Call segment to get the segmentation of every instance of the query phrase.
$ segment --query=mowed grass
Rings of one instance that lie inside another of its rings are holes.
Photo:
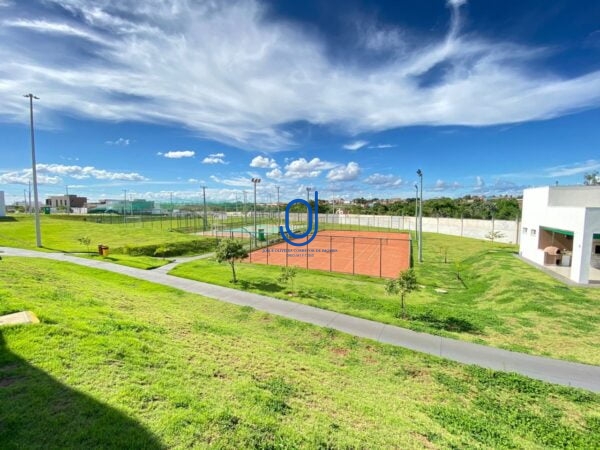
[[[96,251],[99,243],[114,248],[130,245],[164,244],[172,242],[188,241],[198,239],[198,236],[170,231],[166,221],[160,229],[160,222],[142,224],[138,222],[123,224],[94,223],[91,215],[87,221],[62,219],[41,215],[42,242],[44,249],[52,251],[77,252]],[[15,216],[16,220],[0,222],[0,246],[36,249],[35,230],[33,216]],[[83,237],[88,237],[92,240],[89,249],[77,240]]]
[[[0,328],[0,440],[2,449],[33,448],[257,448],[356,449],[387,448],[595,448],[600,440],[600,395],[462,365],[278,317],[110,273],[59,262],[5,257],[0,263],[0,313],[31,309],[41,318],[41,324]]]
[[[385,294],[385,280],[373,278],[299,269],[294,283],[293,296],[291,285],[284,285],[278,282],[281,267],[244,263],[239,265],[238,274],[241,281],[236,285],[231,285],[230,266],[210,260],[195,261],[176,267],[170,274],[259,293],[417,330],[518,351],[593,364],[600,364],[600,290],[567,286],[516,258],[517,247],[472,239],[424,233],[424,264],[414,263],[418,281],[422,287],[407,297],[408,320],[398,319],[399,297]],[[438,293],[435,289],[443,289],[448,293]]]
[[[171,262],[171,259],[143,256],[134,256],[119,254],[110,254],[104,257],[97,254],[78,254],[78,256],[93,260],[118,264],[126,266],[145,270],[149,270],[161,267]]]

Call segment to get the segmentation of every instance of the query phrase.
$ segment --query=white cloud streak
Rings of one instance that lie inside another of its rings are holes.
[[[158,154],[159,156],[163,156],[166,158],[173,159],[190,158],[195,156],[195,151],[192,151],[186,150],[184,151],[170,151],[164,154],[159,152]]]
[[[202,164],[226,164],[228,163],[224,160],[225,154],[221,153],[214,153],[216,154],[211,154],[206,157],[202,160]]]
[[[3,72],[0,90],[0,120],[24,122],[28,106],[14,92],[35,92],[42,98],[37,104],[40,126],[49,125],[57,112],[92,119],[176,124],[196,131],[199,135],[243,148],[260,148],[270,152],[294,145],[294,135],[283,126],[298,121],[334,126],[352,135],[414,125],[453,125],[476,126],[515,123],[547,119],[600,105],[600,70],[570,77],[535,68],[550,51],[502,41],[493,41],[474,33],[461,35],[459,9],[465,0],[449,0],[452,15],[448,35],[437,43],[405,38],[405,48],[385,63],[359,65],[330,60],[325,44],[313,34],[289,21],[274,21],[266,6],[256,0],[193,2],[178,0],[135,2],[131,0],[98,2],[91,0],[47,0],[46,4],[56,2],[73,14],[62,22],[42,15],[37,20],[24,19],[18,11],[9,10],[3,22],[5,30],[0,45]],[[74,60],[73,54],[59,45],[54,53],[38,43],[69,40],[71,48],[84,47],[87,57]],[[405,36],[393,29],[373,29],[370,43],[381,42],[381,35],[395,36],[399,46]],[[12,35],[18,32],[27,35],[27,50],[12,44]],[[433,72],[442,63],[452,68],[438,76]],[[374,53],[380,44],[371,44]],[[65,57],[74,61],[65,66]]]
[[[115,172],[96,168],[92,166],[86,166],[54,164],[36,164],[38,184],[58,184],[63,183],[63,177],[68,177],[79,180],[86,179],[90,179],[116,181],[125,181],[132,182],[147,181],[147,178],[135,172]],[[28,184],[32,179],[32,169],[23,169],[23,170],[7,172],[0,174],[0,183],[13,184]]]
[[[354,151],[364,147],[368,144],[368,141],[360,140],[347,144],[343,145],[343,148],[349,150]]]

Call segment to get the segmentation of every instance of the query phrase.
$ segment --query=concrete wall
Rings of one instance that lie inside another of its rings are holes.
[[[558,186],[556,187],[552,187],[538,188],[548,190],[548,206],[561,206],[584,207],[600,207],[600,186],[566,186],[564,187]]]
[[[513,221],[442,218],[423,217],[423,231],[458,236],[485,239],[487,234],[492,231],[501,231],[504,236],[495,241],[507,243],[519,243],[519,222]],[[347,214],[343,215],[333,214],[319,214],[319,223],[337,224],[341,226],[350,225],[365,227],[374,227],[386,229],[415,231],[415,216],[380,216]],[[289,218],[293,221],[306,221],[306,213],[291,213]]]
[[[0,217],[4,217],[6,214],[5,202],[4,191],[0,191]]]

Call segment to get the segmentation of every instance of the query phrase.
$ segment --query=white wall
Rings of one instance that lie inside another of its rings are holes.
[[[6,215],[5,202],[4,191],[0,191],[0,217],[4,217]]]
[[[574,197],[571,203],[580,204],[584,201],[588,203],[593,202],[595,197],[586,195],[581,197],[579,192],[595,192],[600,194],[600,190],[593,189],[586,191],[591,187],[569,188],[543,187],[545,188],[525,189],[523,200],[523,210],[520,253],[523,257],[541,265],[544,264],[544,250],[538,248],[540,229],[543,226],[574,232],[570,279],[578,283],[588,283],[591,258],[593,233],[600,233],[600,208],[587,208],[583,206],[549,206],[549,202],[552,198],[555,203],[568,204],[566,193]]]
[[[486,235],[491,231],[500,231],[505,235],[497,242],[512,243],[519,243],[519,225],[518,221],[464,219],[423,217],[423,231],[443,234],[481,239],[487,239]],[[375,227],[384,229],[403,230],[415,230],[415,216],[382,216],[347,214],[343,215],[333,214],[319,214],[319,222],[324,223],[346,225],[359,225],[365,227]],[[290,213],[290,220],[295,221],[304,221],[307,213]],[[283,219],[285,213],[281,213]]]
[[[549,190],[548,206],[564,206],[595,207],[600,207],[600,186],[567,186],[563,187],[560,186],[556,187],[544,188]]]

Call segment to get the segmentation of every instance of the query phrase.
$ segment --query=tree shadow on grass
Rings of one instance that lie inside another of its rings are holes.
[[[426,312],[415,316],[413,316],[413,320],[421,321],[434,328],[447,331],[471,333],[472,334],[480,334],[482,331],[480,327],[467,320],[451,316],[449,317],[438,317],[430,312]]]
[[[159,449],[163,447],[155,436],[141,425],[117,410],[63,384],[6,349],[2,335],[0,330],[0,441],[2,449],[41,448],[79,449],[86,448],[118,449],[129,448]]]
[[[245,290],[254,289],[269,292],[278,292],[282,290],[282,286],[276,283],[269,281],[254,281],[238,280],[238,284],[241,288]]]

